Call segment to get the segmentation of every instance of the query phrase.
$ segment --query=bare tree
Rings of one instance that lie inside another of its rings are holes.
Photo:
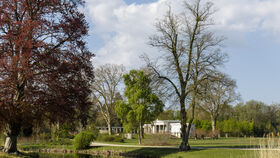
[[[212,8],[213,4],[209,2],[202,5],[200,0],[197,0],[192,4],[185,2],[186,12],[181,16],[172,15],[171,9],[169,10],[164,18],[156,23],[157,34],[156,34],[150,38],[150,45],[158,48],[162,51],[162,56],[156,62],[152,62],[149,58],[145,58],[149,68],[152,70],[159,80],[161,82],[168,86],[169,93],[175,94],[175,97],[180,104],[180,114],[182,142],[180,146],[181,151],[189,150],[190,148],[188,141],[189,134],[191,126],[187,126],[187,117],[186,108],[191,108],[192,110],[189,125],[191,124],[194,118],[194,111],[197,99],[198,91],[200,83],[212,76],[216,71],[218,66],[222,65],[225,62],[226,56],[220,49],[223,38],[216,37],[213,32],[209,31],[208,27],[213,24],[211,16],[214,12]]]
[[[108,134],[111,135],[112,133],[111,127],[113,119],[117,118],[116,117],[115,110],[116,101],[121,100],[120,89],[120,84],[122,80],[122,77],[125,71],[125,69],[123,66],[117,65],[106,64],[101,66],[95,70],[95,82],[92,87],[93,95],[93,101],[97,106],[107,124],[108,128]]]
[[[212,123],[212,131],[214,135],[214,133],[216,129],[216,122],[219,115],[224,106],[225,106],[237,100],[239,96],[235,93],[236,83],[236,82],[224,74],[219,74],[214,78],[203,82],[201,86],[200,105],[201,103],[200,108],[201,108],[210,115]]]

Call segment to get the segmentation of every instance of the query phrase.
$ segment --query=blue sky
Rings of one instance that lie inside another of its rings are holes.
[[[214,29],[216,33],[226,36],[225,46],[224,50],[229,54],[230,58],[224,69],[227,74],[237,81],[237,90],[241,95],[244,102],[253,99],[262,101],[268,104],[276,103],[280,103],[280,21],[280,0],[212,0],[215,6],[218,10],[215,15],[214,19],[217,24]],[[140,54],[156,52],[157,51],[147,45],[148,36],[153,34],[155,20],[162,17],[167,9],[167,4],[180,13],[182,9],[182,4],[183,0],[92,0],[86,0],[86,7],[85,12],[91,27],[88,42],[90,50],[97,54],[93,62],[95,66],[107,63],[122,64],[129,68],[137,68],[143,64],[139,58]]]

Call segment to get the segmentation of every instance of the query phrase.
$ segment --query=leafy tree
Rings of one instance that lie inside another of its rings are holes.
[[[226,55],[220,51],[220,45],[224,38],[216,37],[213,32],[209,31],[209,26],[213,24],[211,17],[213,13],[212,3],[208,2],[203,4],[198,0],[194,0],[193,3],[189,3],[185,2],[185,6],[186,10],[182,16],[176,16],[169,10],[164,18],[156,23],[157,34],[156,34],[150,38],[150,43],[152,46],[160,49],[162,54],[157,61],[153,62],[148,58],[146,56],[147,65],[154,73],[158,78],[159,82],[162,82],[167,88],[166,92],[173,96],[180,105],[180,116],[182,141],[180,145],[180,150],[183,151],[189,150],[190,146],[188,140],[191,126],[187,126],[187,109],[191,109],[188,123],[191,124],[194,119],[195,109],[196,104],[197,104],[199,88],[201,82],[208,79],[208,77],[216,73],[217,67],[222,65],[225,61]]]
[[[6,135],[6,139],[4,147],[4,152],[17,152],[17,138],[22,128],[31,124],[40,122],[44,119],[48,119],[52,122],[62,122],[73,117],[79,111],[79,118],[83,116],[83,112],[88,110],[90,103],[88,102],[89,88],[89,84],[93,77],[91,61],[92,54],[87,49],[83,38],[87,35],[88,26],[85,20],[84,14],[79,11],[78,7],[83,4],[83,0],[48,0],[44,1],[40,0],[1,0],[0,3],[0,121]]]
[[[234,112],[233,116],[236,120],[254,122],[254,135],[257,136],[262,136],[266,133],[273,132],[277,133],[276,132],[280,123],[278,119],[279,119],[279,114],[280,108],[279,110],[279,105],[267,105],[262,102],[253,100],[249,101],[244,104],[239,104],[234,107]]]
[[[93,95],[93,101],[97,106],[102,116],[106,122],[108,127],[108,132],[110,136],[112,133],[111,127],[112,125],[112,121],[117,118],[116,117],[115,110],[115,106],[117,101],[121,100],[120,89],[119,89],[123,74],[124,74],[124,67],[122,66],[106,64],[101,66],[95,70],[95,81],[92,87]]]
[[[143,135],[143,127],[144,123],[152,121],[162,112],[164,106],[162,102],[152,90],[151,87],[151,79],[143,71],[139,70],[131,70],[129,74],[125,74],[123,77],[126,88],[124,93],[128,101],[123,101],[119,102],[116,106],[116,112],[118,116],[121,120],[127,132],[137,128],[139,144],[141,144],[141,138]]]

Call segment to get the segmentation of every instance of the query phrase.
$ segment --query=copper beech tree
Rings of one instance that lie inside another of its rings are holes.
[[[83,4],[83,0],[0,0],[0,118],[1,126],[6,136],[4,148],[4,152],[17,152],[17,138],[22,128],[33,123],[39,122],[43,119],[48,119],[53,122],[60,121],[73,118],[77,112],[86,110],[89,106],[87,98],[90,93],[89,85],[93,77],[92,67],[90,59],[93,55],[87,49],[84,41],[84,37],[88,32],[88,26],[85,20],[85,16],[79,11],[78,7]]]

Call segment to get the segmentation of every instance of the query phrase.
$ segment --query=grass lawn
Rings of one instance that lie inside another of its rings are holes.
[[[250,150],[228,149],[222,149],[218,147],[233,148],[245,148],[254,147],[258,146],[264,142],[268,142],[266,138],[221,138],[216,140],[211,139],[207,139],[201,140],[190,139],[190,143],[191,147],[211,147],[207,149],[196,149],[186,152],[178,152],[178,149],[169,149],[149,148],[133,147],[135,148],[127,147],[95,147],[87,150],[100,151],[115,151],[119,153],[124,153],[124,155],[135,155],[155,157],[174,157],[203,158],[207,157],[208,158],[253,158],[258,157],[258,151]],[[48,141],[37,141],[30,139],[19,139],[18,144],[18,149],[27,151],[30,150],[36,151],[37,149],[48,148],[67,149],[74,150],[73,145],[71,145],[71,140],[59,140],[54,142]],[[177,146],[181,143],[181,139],[174,138],[170,139],[170,138],[158,135],[147,135],[143,141],[143,145],[160,145]],[[124,143],[114,142],[102,142],[105,143],[119,144],[132,145],[138,145],[138,140],[136,139],[126,140],[126,138]],[[7,155],[3,153],[0,153],[0,157],[6,158],[12,158],[16,156]],[[50,155],[50,157],[56,157],[58,156],[54,156]],[[61,154],[57,157],[63,156]],[[67,156],[71,157],[71,154]]]
[[[257,152],[255,151],[240,150],[234,149],[213,149],[197,150],[193,150],[186,152],[178,152],[178,150],[172,149],[162,149],[140,148],[133,148],[111,147],[101,147],[98,149],[90,149],[93,150],[108,150],[121,151],[125,154],[122,156],[134,155],[138,155],[138,157],[143,157],[147,156],[152,157],[175,158],[186,158],[184,157],[191,158],[256,158]],[[74,154],[41,154],[45,157],[52,158],[50,157],[64,158],[68,158],[75,157],[79,158],[80,157]],[[0,157],[7,158],[19,158],[16,156],[8,155],[3,153],[0,153]],[[88,156],[89,158],[92,156]]]
[[[192,139],[189,140],[190,145],[194,147],[217,147],[238,148],[244,148],[259,147],[260,144],[264,144],[266,141],[267,143],[266,138],[256,138],[252,137],[242,138],[231,137],[229,138],[221,138],[213,140],[214,139],[206,139],[202,140],[202,139],[198,140]],[[169,136],[163,135],[146,135],[144,140],[143,138],[142,143],[142,145],[147,145],[151,146],[155,145],[160,146],[179,146],[181,142],[181,139],[177,138],[169,138]],[[134,136],[134,139],[125,139],[124,143],[116,142],[107,142],[95,141],[101,143],[115,144],[134,145],[138,145],[138,141],[137,136]]]
[[[193,150],[189,152],[185,152],[173,153],[168,155],[162,156],[171,158],[173,157],[180,158],[188,157],[186,158],[256,158],[258,154],[257,153],[256,151],[241,150],[235,149],[208,149],[204,150]]]
[[[135,148],[115,147],[97,147],[99,148],[94,148],[90,150],[102,150],[100,151],[107,150],[122,151],[123,153],[132,155],[134,154],[139,155],[144,157],[145,156],[158,157],[177,158],[182,157],[182,158],[186,157],[191,158],[256,158],[257,152],[258,151],[249,150],[229,149],[204,149],[200,150],[196,149],[186,152],[178,152],[178,149],[169,149],[149,148]]]

